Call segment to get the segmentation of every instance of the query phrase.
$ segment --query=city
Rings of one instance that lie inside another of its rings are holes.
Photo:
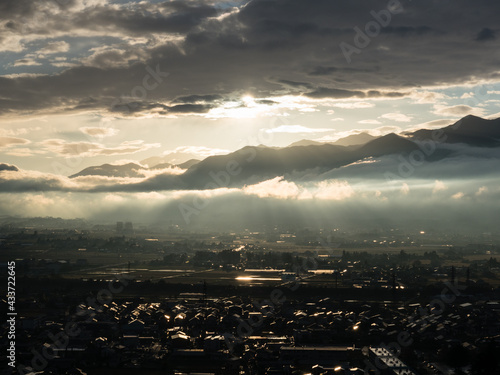
[[[59,220],[58,224],[68,228],[51,229],[42,227],[55,219],[34,219],[41,229],[3,225],[1,229],[2,263],[6,254],[15,253],[18,323],[16,346],[19,373],[73,374],[76,367],[86,374],[123,373],[138,370],[142,373],[195,374],[445,374],[452,370],[464,373],[493,373],[499,362],[491,354],[500,351],[500,265],[497,261],[500,247],[487,242],[470,244],[438,246],[427,244],[436,238],[421,239],[407,234],[369,233],[371,239],[367,245],[366,233],[348,233],[337,230],[280,233],[273,229],[267,235],[253,232],[199,234],[197,238],[174,227],[160,234],[150,229],[135,229],[132,222],[84,229],[69,229],[76,222]],[[6,334],[2,334],[4,346],[8,341]]]

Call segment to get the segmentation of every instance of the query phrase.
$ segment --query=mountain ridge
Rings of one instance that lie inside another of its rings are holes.
[[[438,129],[433,130],[427,129],[421,129],[407,135],[415,140],[428,141],[444,140],[445,143],[464,143],[472,146],[489,147],[495,147],[500,145],[500,118],[494,119],[484,119],[480,117],[472,115],[468,115],[451,125]]]
[[[319,145],[326,144],[330,144],[342,146],[348,146],[361,145],[366,143],[377,138],[376,136],[373,136],[367,132],[361,132],[356,134],[352,134],[348,136],[340,138],[338,140],[330,142],[322,142],[311,140],[303,139],[299,141],[293,142],[286,147],[304,146]]]
[[[179,165],[185,172],[177,176],[169,176],[165,190],[176,186],[184,186],[188,189],[197,189],[239,186],[250,183],[255,183],[278,176],[290,175],[295,173],[315,169],[324,173],[368,158],[378,158],[390,155],[407,155],[420,149],[419,142],[428,141],[451,144],[460,143],[476,147],[500,147],[500,119],[488,120],[473,116],[467,116],[455,123],[440,129],[421,129],[404,135],[392,133],[378,137],[368,136],[374,139],[362,144],[345,146],[332,143],[309,144],[305,142],[281,148],[262,146],[247,146],[227,154],[210,156],[200,161],[192,159]],[[97,175],[115,177],[138,177],[138,170],[176,167],[171,164],[162,164],[149,168],[132,163],[121,166],[115,166],[108,164],[96,167],[89,167],[69,177],[73,178],[83,175]],[[435,148],[431,155],[426,155],[426,161],[431,163],[448,157],[453,151]]]

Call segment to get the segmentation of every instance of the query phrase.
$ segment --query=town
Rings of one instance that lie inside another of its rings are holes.
[[[109,230],[100,229],[2,227],[2,263],[7,254],[16,254],[17,312],[16,356],[18,373],[85,374],[119,373],[180,374],[493,374],[499,366],[500,334],[500,265],[497,260],[500,248],[492,242],[440,246],[427,244],[425,235],[370,233],[375,240],[365,242],[367,235],[329,232],[327,237],[322,233],[293,232],[263,235],[244,233],[214,233],[196,236],[177,232],[158,238],[151,233],[133,229],[132,223],[118,223]],[[2,346],[8,349],[8,325],[2,325]]]

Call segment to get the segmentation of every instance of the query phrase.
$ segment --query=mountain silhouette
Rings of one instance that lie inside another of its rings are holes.
[[[433,141],[435,148],[424,157],[427,164],[445,159],[451,155],[458,156],[468,148],[443,147],[439,144],[450,144],[463,143],[469,146],[484,147],[485,153],[493,147],[500,146],[500,119],[488,120],[473,116],[467,116],[454,124],[440,129],[422,129],[402,136],[393,133],[378,137],[374,137],[366,133],[357,134],[344,138],[345,145],[312,142],[304,140],[283,148],[260,146],[248,146],[228,154],[211,156],[201,161],[193,159],[179,165],[185,172],[179,175],[160,174],[144,181],[144,184],[160,190],[179,189],[211,189],[223,187],[239,187],[279,176],[309,175],[314,176],[333,175],[329,172],[367,158],[378,159],[391,155],[408,155],[422,147],[421,141]],[[100,166],[87,168],[71,177],[94,175],[116,177],[145,177],[139,170],[148,169],[138,164],[130,163],[121,166],[106,164]],[[157,165],[149,170],[173,167],[174,165],[167,163]],[[367,143],[350,146],[350,142],[363,140],[370,139]],[[362,168],[374,168],[370,166]]]
[[[366,132],[361,132],[361,133],[349,135],[349,136],[342,138],[333,143],[333,144],[342,146],[346,146],[359,145],[365,144],[377,138],[377,137],[373,136]]]
[[[201,188],[210,183],[212,187],[214,182],[222,187],[233,186],[238,186],[245,182],[254,183],[270,178],[295,172],[318,168],[324,171],[343,166],[368,157],[375,157],[392,154],[408,153],[419,148],[415,143],[395,134],[389,134],[376,139],[361,146],[338,146],[330,144],[287,147],[279,149],[273,149],[257,147],[246,147],[230,154],[209,157],[190,168],[179,177],[186,185]]]
[[[361,145],[367,143],[372,140],[376,139],[378,137],[373,136],[366,132],[362,132],[357,134],[353,134],[339,139],[333,142],[319,142],[317,141],[304,139],[293,143],[287,147],[302,146],[309,146],[316,145],[331,144],[339,146],[346,146]]]
[[[468,115],[455,123],[444,128],[435,130],[421,129],[409,134],[410,138],[417,140],[436,141],[444,143],[463,143],[474,146],[485,147],[495,147],[500,145],[500,118],[490,120],[471,115]]]
[[[114,177],[129,178],[144,177],[142,173],[141,175],[138,171],[145,168],[140,165],[133,163],[127,163],[129,164],[119,165],[105,164],[98,166],[93,166],[86,168],[79,172],[68,177],[73,178],[83,176],[99,176]]]

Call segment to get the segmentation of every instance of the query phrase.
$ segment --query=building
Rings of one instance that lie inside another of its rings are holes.
[[[385,348],[379,347],[370,347],[369,352],[369,356],[372,363],[379,370],[382,375],[416,375],[411,369],[398,358]]]

